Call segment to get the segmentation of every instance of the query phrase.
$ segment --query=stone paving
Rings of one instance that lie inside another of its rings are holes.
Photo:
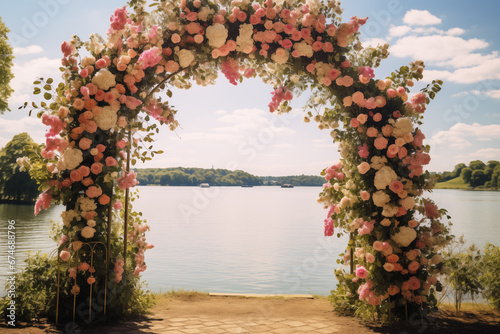
[[[45,323],[19,329],[7,328],[0,326],[0,333],[31,334],[51,333],[82,334],[138,334],[142,333],[161,334],[167,333],[190,334],[260,333],[279,334],[312,333],[351,333],[362,334],[374,332],[361,324],[358,320],[348,317],[340,317],[334,313],[328,301],[323,299],[291,298],[244,298],[236,296],[210,296],[204,295],[185,298],[163,298],[151,309],[151,313],[143,317],[118,323],[85,327],[81,330],[77,327],[72,328],[68,324],[57,329],[52,325]]]
[[[340,325],[335,322],[335,319],[320,317],[296,320],[288,318],[267,318],[260,321],[252,322],[231,318],[217,318],[216,320],[212,317],[169,318],[161,318],[149,317],[146,321],[128,323],[115,326],[105,326],[94,329],[88,329],[82,333],[107,333],[112,334],[131,333],[178,333],[195,334],[254,333],[272,333],[281,334],[304,333],[320,333],[324,334],[333,333],[375,333],[354,322],[351,326]]]
[[[322,334],[335,333],[375,333],[363,326],[355,319],[347,317],[340,317],[334,314],[328,302],[324,300],[290,299],[267,299],[258,301],[254,298],[210,297],[210,300],[204,300],[179,302],[174,306],[154,309],[154,313],[139,321],[126,322],[117,326],[102,326],[98,328],[100,333],[118,334],[127,333],[183,333],[188,334],[265,333],[285,334],[300,333],[318,333]],[[97,333],[97,331],[90,329],[81,333]],[[197,304],[196,309],[190,308],[188,304]],[[217,299],[217,307],[212,307]],[[225,307],[221,307],[220,303],[226,303]]]

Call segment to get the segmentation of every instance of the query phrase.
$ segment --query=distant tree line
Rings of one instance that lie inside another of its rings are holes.
[[[218,186],[235,186],[250,185],[255,186],[262,185],[261,178],[240,170],[232,171],[224,169],[214,169],[192,168],[177,167],[175,168],[158,168],[136,169],[138,175],[137,179],[140,185],[184,186],[198,186],[202,183],[207,183]]]
[[[135,169],[138,175],[137,178],[141,185],[181,186],[198,186],[202,183],[207,183],[213,186],[238,186],[249,185],[254,186],[291,184],[295,186],[321,186],[324,182],[324,177],[305,175],[275,177],[273,176],[259,177],[240,170],[233,171],[225,169],[214,169],[192,168],[176,167],[174,168],[157,168]]]
[[[324,177],[311,175],[296,175],[292,176],[282,176],[278,177],[270,176],[262,177],[263,181],[265,185],[272,185],[277,184],[275,185],[290,184],[296,186],[322,186],[326,182]]]
[[[472,187],[476,187],[495,188],[500,187],[500,162],[493,160],[487,162],[486,164],[479,160],[475,160],[470,162],[468,166],[466,164],[462,163],[456,165],[453,171],[449,172],[447,171],[437,175],[441,176],[438,182],[445,182],[449,180],[461,177],[464,182]]]

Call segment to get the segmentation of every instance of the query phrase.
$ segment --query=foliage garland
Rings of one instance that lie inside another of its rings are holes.
[[[129,1],[133,13],[119,7],[112,16],[107,38],[92,34],[86,43],[75,36],[62,44],[63,81],[54,87],[52,79],[38,81],[34,93],[43,95],[47,101],[33,107],[43,109],[37,114],[48,127],[46,144],[23,160],[43,191],[35,207],[35,213],[54,202],[65,204],[60,251],[68,275],[77,280],[71,291],[76,294],[89,276],[88,254],[77,253],[83,241],[106,241],[108,214],[112,209],[112,247],[111,262],[115,269],[108,276],[119,285],[124,274],[120,235],[123,224],[124,191],[136,184],[135,173],[126,169],[126,150],[132,150],[131,163],[148,160],[160,152],[152,150],[153,135],[159,131],[157,123],[166,124],[173,130],[177,125],[174,108],[155,93],[168,85],[188,89],[194,82],[199,85],[213,84],[220,68],[231,83],[236,84],[244,79],[257,76],[274,87],[269,111],[290,112],[289,100],[303,92],[312,92],[306,107],[309,111],[305,121],[313,117],[321,129],[331,129],[332,138],[340,144],[342,161],[322,171],[327,181],[319,199],[328,210],[324,235],[333,235],[334,227],[341,233],[351,233],[349,248],[341,262],[352,266],[354,273],[339,269],[336,273],[340,284],[330,297],[339,310],[355,310],[360,317],[377,315],[383,320],[403,319],[411,312],[426,312],[435,306],[434,290],[441,286],[436,277],[442,267],[442,258],[438,251],[449,241],[448,228],[440,221],[445,212],[423,196],[423,191],[432,188],[433,179],[422,167],[429,162],[428,146],[423,144],[424,135],[419,129],[426,106],[439,90],[442,82],[435,81],[409,99],[408,94],[413,82],[421,79],[424,65],[419,61],[403,67],[384,80],[375,80],[373,70],[388,54],[386,45],[376,48],[361,48],[358,29],[367,21],[354,16],[348,23],[341,23],[341,10],[339,1],[299,0],[250,2],[246,0],[222,1],[197,0],[193,1],[157,0],[152,2],[153,12],[146,12],[144,0]],[[145,241],[145,233],[149,228],[139,213],[131,212],[132,222],[127,232],[129,253],[136,266],[130,272],[138,276],[145,268],[144,251],[152,246]],[[102,281],[103,275],[89,275]]]

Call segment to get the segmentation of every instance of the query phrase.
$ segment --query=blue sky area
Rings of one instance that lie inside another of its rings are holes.
[[[478,159],[485,161],[500,159],[500,22],[496,17],[500,11],[500,2],[492,0],[479,2],[450,0],[435,1],[371,0],[352,0],[343,2],[345,22],[352,16],[369,17],[368,23],[362,29],[362,41],[367,44],[390,43],[390,56],[376,72],[378,79],[387,76],[394,70],[415,60],[425,60],[424,83],[415,88],[415,92],[432,79],[440,78],[445,81],[443,90],[426,110],[423,130],[431,147],[432,162],[427,168],[432,171],[452,170],[455,164]],[[336,145],[332,141],[327,130],[319,131],[315,123],[303,124],[303,98],[292,100],[293,112],[285,115],[270,114],[267,107],[271,97],[271,88],[255,78],[233,87],[222,75],[215,86],[195,87],[186,91],[175,91],[171,103],[179,110],[178,119],[182,127],[172,133],[165,127],[157,138],[156,149],[163,149],[166,153],[139,167],[171,167],[175,166],[240,169],[259,175],[316,174],[339,159]],[[9,36],[15,56],[13,71],[16,77],[12,83],[15,92],[9,101],[12,112],[0,116],[0,148],[16,134],[26,130],[38,142],[44,142],[45,128],[37,118],[16,109],[20,104],[31,99],[32,83],[39,76],[59,78],[60,44],[75,34],[85,41],[92,32],[105,35],[109,24],[109,17],[115,9],[127,3],[121,0],[96,1],[44,0],[34,1],[5,1],[0,10],[0,15],[11,32]]]

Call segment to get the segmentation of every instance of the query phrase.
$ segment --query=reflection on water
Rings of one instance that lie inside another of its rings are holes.
[[[152,290],[187,289],[215,292],[280,293],[314,293],[326,295],[335,288],[336,282],[333,272],[338,254],[344,251],[347,241],[346,237],[340,239],[323,237],[323,222],[326,212],[315,200],[321,188],[296,187],[292,189],[273,187],[255,187],[251,188],[225,187],[204,189],[192,187],[139,187],[141,198],[134,202],[134,210],[142,212],[152,228],[146,237],[156,247],[146,252],[147,269],[143,276]],[[430,195],[440,207],[448,209],[453,221],[452,233],[456,235],[464,234],[468,242],[475,243],[482,249],[486,242],[500,245],[500,226],[496,223],[500,213],[500,192],[477,192],[453,190],[436,190]],[[40,250],[51,253],[57,246],[49,237],[52,218],[58,220],[63,207],[53,207],[34,218],[32,206],[0,205],[0,272],[4,275],[7,269],[7,230],[8,220],[16,220],[16,256],[19,269],[29,250]],[[0,283],[3,291],[5,276],[0,275]]]
[[[0,204],[0,285],[1,287],[0,292],[4,290],[6,275],[7,271],[8,249],[7,236],[8,232],[7,228],[10,220],[15,220],[15,255],[16,265],[18,270],[24,267],[24,261],[27,257],[29,251],[39,251],[50,253],[56,248],[56,244],[50,239],[50,229],[52,224],[51,220],[58,220],[63,207],[52,207],[46,211],[42,211],[39,215],[35,217],[33,211],[33,205],[22,205]]]

